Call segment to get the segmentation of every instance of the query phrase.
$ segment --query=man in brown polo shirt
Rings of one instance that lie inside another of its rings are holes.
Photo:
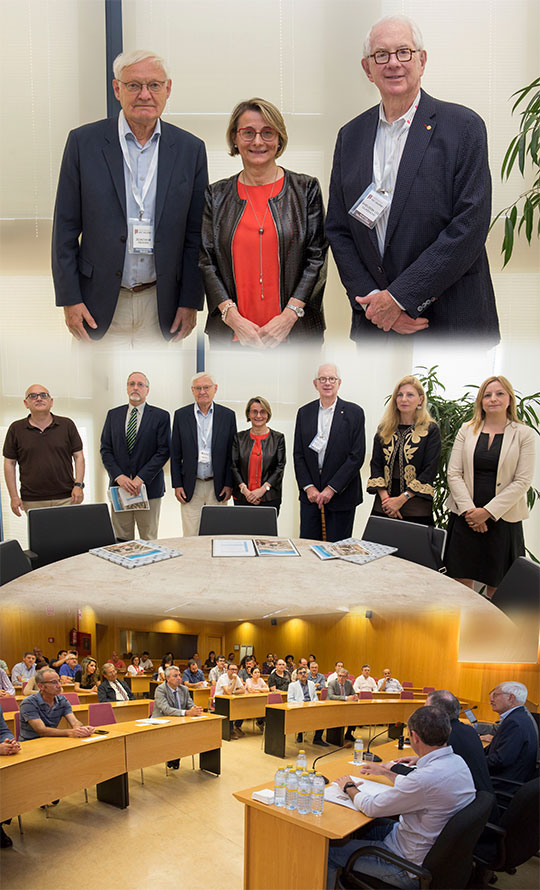
[[[45,385],[35,384],[27,388],[24,403],[30,413],[26,418],[13,422],[8,429],[3,449],[5,478],[10,497],[11,510],[17,516],[21,516],[21,511],[37,507],[56,506],[82,503],[85,465],[81,438],[72,419],[51,414],[53,401]],[[16,465],[19,464],[20,494],[17,488]]]

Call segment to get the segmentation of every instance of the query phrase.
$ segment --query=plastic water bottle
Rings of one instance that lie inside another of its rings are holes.
[[[274,787],[274,805],[278,807],[284,807],[286,804],[286,787],[285,783],[286,779],[286,772],[283,767],[279,767],[275,774]]]
[[[324,806],[324,795],[325,783],[324,778],[320,773],[316,773],[313,782],[311,794],[311,811],[314,815],[318,815],[322,814]]]
[[[307,758],[304,749],[300,749],[297,756],[296,765],[296,770],[303,772],[307,770]]]
[[[298,781],[295,769],[291,765],[287,767],[286,780],[286,809],[295,810],[297,806],[297,793]]]
[[[362,738],[356,738],[354,743],[353,760],[354,764],[361,764],[363,759],[363,755],[364,745]]]
[[[308,770],[308,773],[310,781],[310,786],[312,790],[313,785],[313,782],[316,774],[316,770],[312,768],[313,769]]]
[[[301,776],[299,781],[297,795],[297,809],[299,814],[304,815],[311,812],[311,785],[308,773],[304,771]]]

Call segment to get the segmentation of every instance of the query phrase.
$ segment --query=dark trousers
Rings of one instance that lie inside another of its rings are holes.
[[[326,540],[332,542],[338,541],[352,536],[355,512],[356,507],[349,510],[332,511],[325,506]],[[321,511],[316,504],[300,502],[300,538],[322,540],[322,534]]]

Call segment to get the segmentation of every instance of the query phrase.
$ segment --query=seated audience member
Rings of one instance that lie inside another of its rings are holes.
[[[74,690],[76,693],[80,691],[86,691],[98,692],[98,685],[100,681],[100,677],[96,660],[90,656],[86,656],[82,661],[80,666],[76,674]]]
[[[34,694],[38,691],[38,687],[35,675],[25,682],[22,694],[26,697]]]
[[[341,846],[329,845],[327,888],[334,888],[338,868],[345,865],[353,852],[374,842],[380,843],[391,852],[420,865],[449,819],[475,799],[475,789],[470,770],[461,757],[457,756],[447,744],[451,728],[447,714],[435,707],[420,707],[409,717],[408,726],[412,746],[418,757],[417,768],[406,775],[399,775],[391,771],[392,761],[385,763],[365,763],[359,772],[366,775],[385,775],[395,787],[380,785],[380,791],[374,794],[363,792],[361,782],[358,787],[348,775],[340,777],[336,783],[351,799],[356,809],[376,819],[361,830],[361,835]],[[374,855],[357,860],[357,870],[375,876],[394,887],[417,888],[419,882],[399,866],[386,862]],[[397,823],[392,817],[401,814]]]
[[[202,660],[201,660],[198,652],[195,652],[192,657],[196,664],[199,669],[202,669]]]
[[[73,713],[71,705],[62,693],[61,681],[58,674],[50,668],[43,668],[36,674],[36,680],[39,692],[25,699],[20,706],[20,740],[25,741],[42,737],[61,737],[84,738],[90,736],[94,728],[90,726],[83,726]],[[57,728],[63,716],[68,723],[70,728],[64,729]]]
[[[400,693],[403,689],[402,685],[396,678],[392,677],[390,668],[385,668],[383,671],[383,675],[377,684],[377,691]]]
[[[216,666],[217,662],[215,650],[211,650],[208,655],[208,657],[204,663],[204,667],[209,670],[213,669]]]
[[[174,666],[174,659],[172,653],[167,653],[163,656],[161,664],[158,668],[157,675],[158,673],[158,678],[162,683],[165,679],[165,671],[168,666]]]
[[[290,676],[286,668],[286,662],[282,659],[277,659],[275,668],[271,673],[268,679],[268,684],[270,692],[281,691],[287,691],[290,681]]]
[[[234,652],[230,652],[228,655],[227,660],[228,663],[235,662],[235,654]]]
[[[327,678],[327,684],[331,682],[336,679],[337,679],[339,670],[344,667],[344,663],[341,661],[336,661],[334,667],[334,672],[330,673]]]
[[[101,667],[102,681],[98,687],[98,701],[102,702],[107,701],[111,702],[132,700],[136,698],[125,682],[118,678],[118,673],[116,667],[111,662],[107,662]]]
[[[111,656],[108,660],[108,663],[112,663],[115,667],[117,671],[124,671],[126,666],[123,660],[119,658],[118,654],[114,650]]]
[[[0,669],[4,670],[7,673],[9,673],[7,663],[2,659],[0,659]]]
[[[261,678],[261,672],[259,667],[255,666],[252,671],[251,675],[246,679],[245,684],[247,693],[260,693],[269,692],[269,688],[265,681]],[[265,719],[264,717],[258,717],[256,721],[258,728],[262,733]]]
[[[292,675],[292,672],[295,670],[296,666],[294,660],[294,656],[291,654],[289,654],[285,656],[285,660],[286,668],[290,675]]]
[[[153,661],[150,657],[148,651],[145,650],[141,655],[140,664],[144,672],[149,673],[153,673],[154,669]]]
[[[251,676],[253,669],[255,665],[255,659],[251,656],[244,656],[241,661],[239,670],[238,675],[241,680],[245,683],[247,679]]]
[[[328,700],[352,701],[354,702],[358,701],[358,696],[354,691],[352,682],[348,678],[348,670],[343,667],[338,670],[337,679],[328,682]],[[345,736],[345,741],[354,742],[354,735],[355,725],[348,726]]]
[[[187,688],[183,686],[179,668],[175,666],[168,666],[165,671],[166,680],[156,688],[155,692],[153,716],[158,718],[174,716],[199,716],[203,712],[202,708],[195,706]],[[179,769],[180,763],[179,759],[167,761],[167,767],[174,769]]]
[[[74,681],[78,672],[79,665],[78,664],[78,659],[76,655],[72,653],[68,653],[64,663],[59,671],[59,677]]]
[[[205,680],[203,671],[198,667],[197,663],[194,659],[190,659],[187,668],[182,675],[182,682],[189,687],[194,688],[205,686]]]
[[[483,741],[490,741],[489,747],[485,749],[488,768],[495,790],[507,791],[512,794],[516,789],[498,780],[506,780],[519,783],[525,782],[534,777],[538,756],[538,731],[533,719],[525,706],[528,692],[525,685],[516,681],[507,681],[500,684],[490,692],[490,703],[493,710],[500,715],[499,727],[494,735],[484,735],[480,737]]]
[[[209,671],[208,680],[211,685],[216,685],[218,680],[221,675],[226,674],[227,670],[226,661],[224,656],[220,654],[217,658],[216,666]]]
[[[297,672],[300,667],[305,667],[309,670],[308,661],[305,657],[301,657],[298,661],[298,665],[296,669],[292,672],[291,677],[291,682],[295,682],[297,679]]]
[[[320,673],[319,670],[318,663],[314,660],[309,663],[309,670],[308,679],[312,681],[315,685],[316,691],[320,691],[321,689],[326,688],[326,682],[324,674]]]
[[[20,744],[16,741],[3,716],[2,709],[0,705],[0,756],[10,756],[18,753],[21,748]],[[12,840],[5,832],[3,825],[0,822],[0,848],[12,847]]]
[[[355,680],[353,686],[355,692],[366,691],[370,691],[374,692],[377,691],[377,682],[370,674],[371,669],[369,664],[364,664],[362,667],[361,673]]]
[[[238,667],[233,663],[229,663],[226,674],[222,674],[219,678],[216,686],[215,695],[236,695],[245,693],[245,687],[243,682],[238,676]],[[238,719],[237,721],[231,721],[230,728],[230,740],[237,739],[245,734],[241,728],[243,721]]]
[[[62,649],[58,651],[56,658],[50,660],[50,665],[54,670],[58,671],[65,661],[68,654],[67,649]]]
[[[127,669],[127,674],[131,676],[135,676],[139,675],[144,674],[144,669],[141,664],[139,655],[132,655],[131,662]]]
[[[50,664],[49,659],[44,656],[40,647],[34,647],[33,652],[36,657],[36,661],[35,663],[36,667],[36,671]]]
[[[287,691],[287,703],[317,701],[317,697],[315,685],[312,681],[308,679],[308,667],[299,667],[297,672],[298,678],[295,682],[291,682]],[[313,745],[328,747],[328,743],[322,739],[323,729],[315,730]],[[303,736],[300,732],[296,738],[297,742],[303,742]]]
[[[35,675],[36,669],[35,665],[36,657],[33,652],[28,651],[24,653],[23,660],[14,666],[11,673],[11,680],[14,686],[20,686]]]
[[[275,667],[275,663],[274,657],[272,653],[267,653],[266,659],[263,663],[262,668],[262,674],[269,675]]]
[[[15,689],[5,669],[0,668],[0,698],[15,695]]]

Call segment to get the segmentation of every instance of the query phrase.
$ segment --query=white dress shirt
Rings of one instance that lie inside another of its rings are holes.
[[[137,410],[136,420],[136,432],[138,433],[142,419],[143,414],[146,402],[135,406],[128,403],[126,416],[125,427],[125,431],[127,435],[127,431],[133,407]]]
[[[337,397],[333,404],[327,408],[323,408],[322,403],[319,401],[318,417],[317,436],[324,440],[324,445],[318,453],[318,466],[320,471],[323,465],[327,446],[334,415],[335,409],[337,402]]]
[[[361,673],[354,682],[353,687],[355,692],[364,691],[371,691],[373,692],[377,690],[377,682],[373,677],[369,676],[367,678]]]

